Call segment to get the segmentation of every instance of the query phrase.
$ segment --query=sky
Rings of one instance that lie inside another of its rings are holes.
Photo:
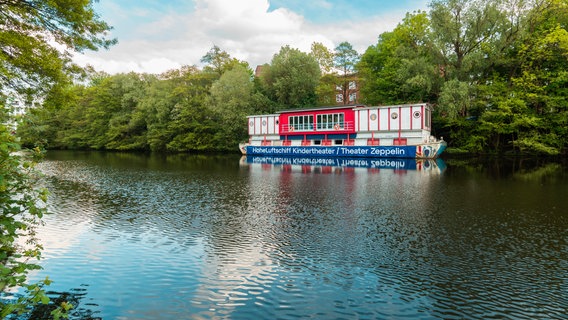
[[[320,42],[332,50],[343,41],[347,41],[361,54],[371,45],[376,44],[379,34],[393,30],[402,20],[407,12],[427,9],[428,0],[99,0],[93,5],[99,17],[113,27],[109,37],[118,39],[118,43],[107,50],[91,51],[76,55],[74,60],[81,65],[91,65],[97,70],[112,74],[132,72],[157,74],[186,65],[204,66],[199,60],[215,45],[229,53],[231,57],[248,62],[252,68],[270,62],[274,54],[278,53],[281,47],[286,45],[309,53],[312,42]]]

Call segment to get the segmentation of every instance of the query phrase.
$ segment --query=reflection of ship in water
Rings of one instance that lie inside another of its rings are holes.
[[[246,166],[264,168],[280,168],[285,171],[335,173],[359,171],[376,172],[384,169],[388,170],[403,171],[416,171],[440,174],[445,170],[446,166],[442,159],[422,159],[368,158],[342,158],[322,157],[318,158],[314,157],[288,157],[266,156],[243,156],[240,161],[241,166]]]

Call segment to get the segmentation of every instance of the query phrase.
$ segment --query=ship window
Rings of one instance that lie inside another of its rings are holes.
[[[321,145],[321,140],[314,140],[314,145]]]
[[[317,124],[317,130],[336,130],[345,129],[344,113],[336,113],[332,114],[320,114],[316,116]]]
[[[343,140],[335,140],[334,143],[336,145],[342,145],[343,144]]]
[[[313,115],[302,115],[300,116],[290,116],[289,119],[289,131],[304,131],[313,130],[313,125],[314,119]]]

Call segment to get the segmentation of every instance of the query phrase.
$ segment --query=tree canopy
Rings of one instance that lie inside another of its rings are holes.
[[[310,106],[315,106],[317,99],[315,92],[321,73],[318,61],[312,56],[297,49],[292,48],[289,46],[283,46],[279,52],[273,56],[271,63],[264,71],[261,78],[269,97],[281,106],[281,108],[296,108]]]
[[[560,0],[524,1],[494,0],[436,0],[431,2],[429,12],[416,12],[409,14],[393,31],[380,34],[378,43],[369,47],[362,57],[358,67],[364,85],[361,90],[366,103],[385,104],[423,101],[435,104],[438,115],[437,131],[449,140],[451,146],[470,152],[485,152],[492,153],[515,152],[552,155],[565,153],[568,143],[565,133],[566,121],[566,88],[567,38],[568,4]]]
[[[21,93],[30,94],[38,92],[45,92],[52,86],[65,80],[69,75],[76,74],[82,70],[71,62],[72,52],[81,52],[85,50],[96,50],[101,47],[107,48],[117,41],[106,37],[110,27],[100,19],[93,9],[92,0],[78,0],[74,1],[60,0],[47,1],[43,0],[5,0],[0,2],[0,91],[10,90]]]
[[[326,46],[318,42],[314,42],[311,46],[311,50],[309,54],[317,61],[320,67],[320,71],[325,75],[331,73],[334,66],[334,53],[329,50]]]

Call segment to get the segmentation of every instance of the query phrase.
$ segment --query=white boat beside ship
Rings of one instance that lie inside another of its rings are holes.
[[[244,155],[260,155],[306,157],[354,157],[435,159],[444,151],[447,145],[443,139],[438,139],[431,135],[431,106],[424,103],[403,105],[370,107],[362,105],[336,106],[282,111],[274,114],[248,116],[248,125],[249,141],[238,146]]]

